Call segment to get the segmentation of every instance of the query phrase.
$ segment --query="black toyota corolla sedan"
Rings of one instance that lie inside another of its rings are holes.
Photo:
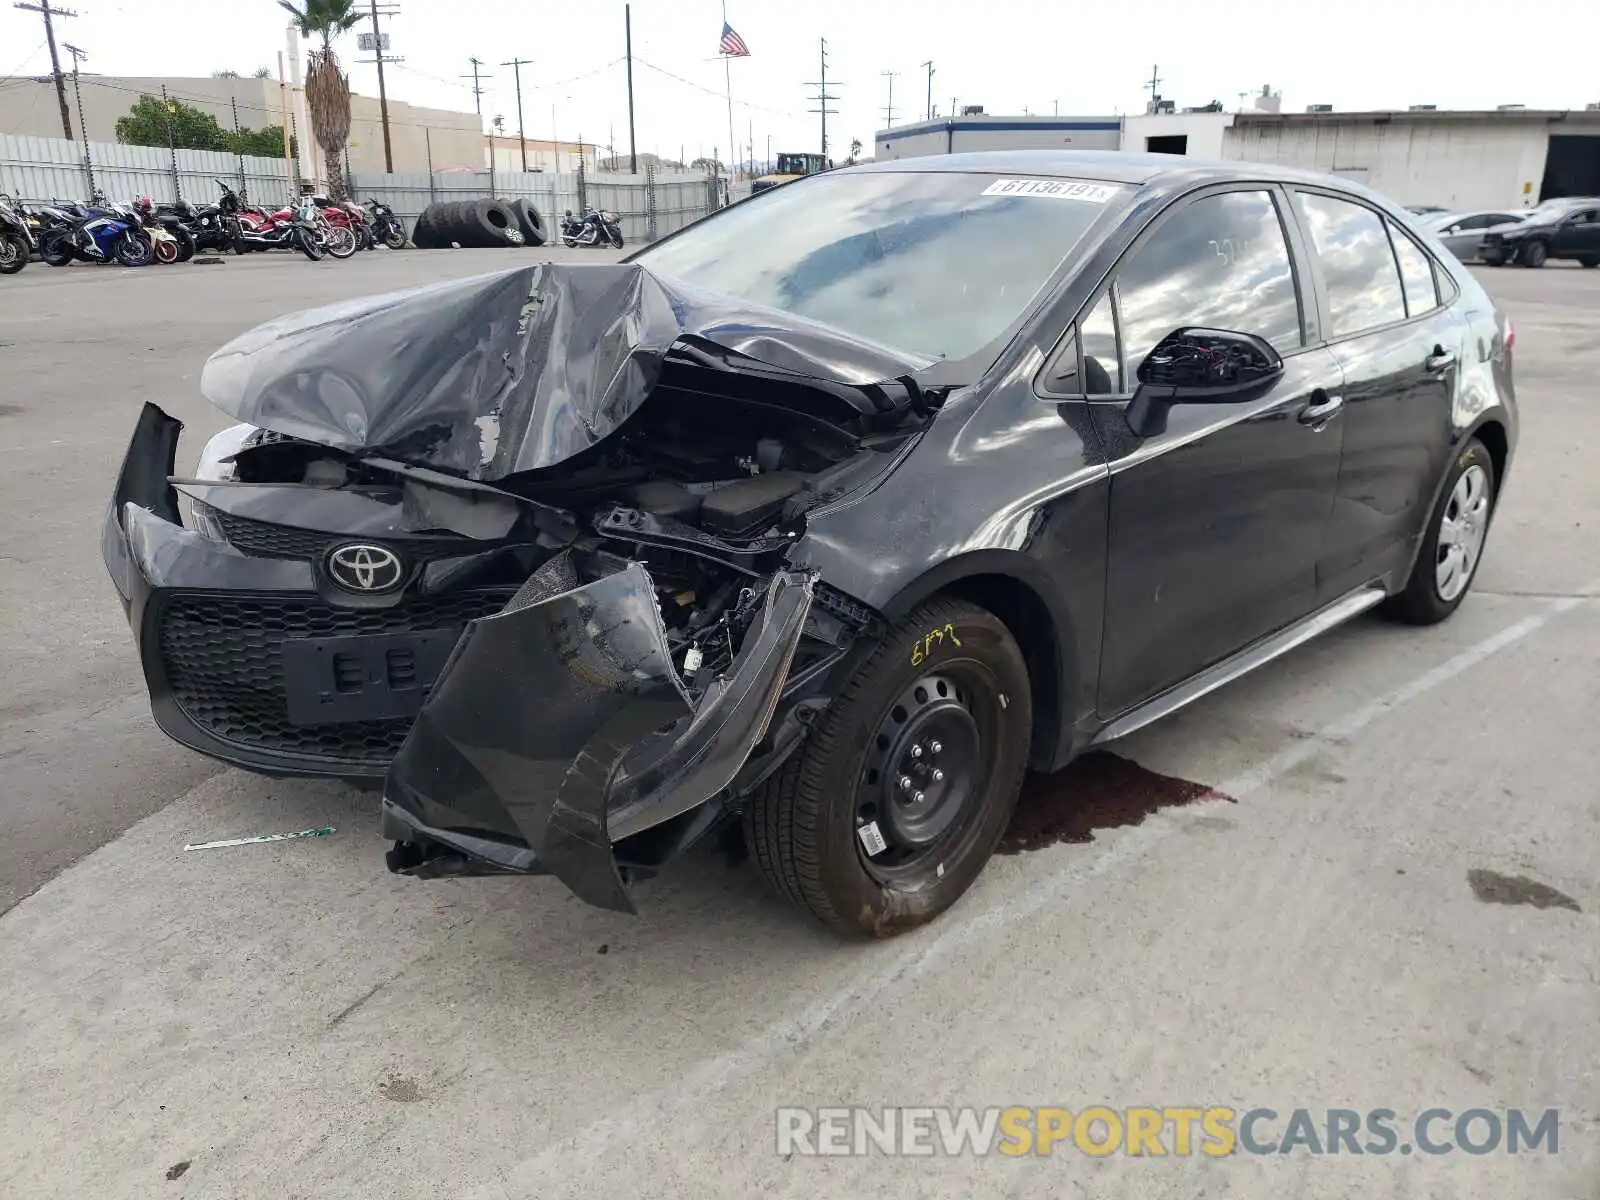
[[[173,474],[178,423],[152,405],[140,417],[105,524],[104,553],[137,639],[159,726],[184,745],[257,772],[381,778],[390,867],[407,874],[551,873],[589,903],[631,911],[629,888],[724,823],[741,822],[756,863],[777,891],[841,931],[886,936],[932,919],[972,885],[1006,826],[1023,778],[1149,723],[1367,609],[1423,625],[1449,617],[1469,590],[1516,438],[1511,327],[1463,267],[1397,206],[1344,180],[1274,168],[1111,153],[1011,152],[898,161],[827,173],[733,206],[615,265],[530,265],[285,317],[234,340],[205,364],[201,390],[241,423],[211,441],[192,476]]]

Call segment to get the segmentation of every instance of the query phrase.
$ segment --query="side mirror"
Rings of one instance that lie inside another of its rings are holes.
[[[1283,359],[1269,343],[1257,335],[1233,331],[1184,326],[1164,337],[1139,365],[1136,372],[1138,385],[1125,415],[1130,428],[1139,437],[1150,437],[1165,432],[1168,412],[1173,404],[1236,403],[1262,396],[1284,373]]]

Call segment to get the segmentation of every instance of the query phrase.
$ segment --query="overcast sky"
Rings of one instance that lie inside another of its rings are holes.
[[[1160,91],[1182,107],[1221,99],[1230,109],[1265,83],[1282,91],[1286,111],[1326,102],[1343,109],[1404,107],[1415,102],[1467,108],[1519,102],[1530,107],[1577,108],[1600,99],[1593,30],[1580,0],[1520,0],[1509,6],[1418,0],[1350,0],[1312,6],[1262,0],[1123,0],[1093,4],[913,0],[729,0],[728,19],[753,52],[731,63],[735,139],[742,147],[753,133],[757,150],[815,150],[820,137],[806,82],[818,79],[818,37],[827,37],[838,114],[829,118],[830,152],[842,160],[853,136],[869,147],[882,119],[892,70],[897,123],[923,116],[929,91],[923,62],[934,61],[933,99],[942,114],[954,102],[983,104],[989,113],[1096,114],[1142,110],[1152,66],[1159,63]],[[529,136],[583,137],[627,151],[623,5],[610,0],[555,5],[514,0],[399,0],[401,14],[385,21],[393,52],[407,61],[387,72],[391,98],[470,111],[469,56],[486,60],[485,118],[501,114],[510,133],[517,125],[510,58],[523,56],[524,121]],[[89,52],[84,69],[123,75],[182,76],[276,65],[286,18],[272,0],[227,0],[207,7],[177,0],[82,0],[77,18],[59,20],[57,37]],[[638,147],[671,156],[727,153],[728,123],[717,45],[723,17],[720,0],[634,0],[633,16]],[[25,75],[49,70],[41,19],[7,4],[0,6],[0,72]],[[357,92],[376,95],[376,68],[360,64],[353,32],[338,43]]]

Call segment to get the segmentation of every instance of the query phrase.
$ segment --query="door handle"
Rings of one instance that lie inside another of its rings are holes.
[[[1342,410],[1344,400],[1341,395],[1327,393],[1320,388],[1311,393],[1311,402],[1299,412],[1297,419],[1302,424],[1312,426],[1314,431],[1319,431]]]
[[[1456,361],[1456,355],[1436,345],[1431,353],[1424,361],[1425,370],[1430,373],[1440,373],[1454,365]]]

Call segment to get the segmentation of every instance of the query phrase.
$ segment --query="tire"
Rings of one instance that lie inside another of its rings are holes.
[[[181,253],[181,249],[175,241],[163,239],[159,241],[152,241],[152,253],[154,261],[163,265],[168,265],[177,262]]]
[[[1518,256],[1518,261],[1522,266],[1530,268],[1538,268],[1544,265],[1548,256],[1548,247],[1543,241],[1533,240],[1523,246]]]
[[[324,234],[328,254],[336,259],[343,260],[353,257],[359,249],[359,241],[354,231],[346,226],[331,226]]]
[[[543,218],[531,201],[523,198],[512,202],[510,206],[516,217],[527,246],[535,247],[543,245],[547,240],[547,231]]]
[[[1497,500],[1497,481],[1492,458],[1481,441],[1471,438],[1454,458],[1439,499],[1429,517],[1429,523],[1406,587],[1387,601],[1384,610],[1398,619],[1410,624],[1429,625],[1443,621],[1455,611],[1470,591]],[[1470,474],[1475,474],[1482,486],[1481,512],[1474,496],[1469,507],[1473,510],[1467,535],[1473,544],[1458,591],[1441,586],[1441,539],[1447,520],[1458,522],[1462,514],[1461,492],[1471,493],[1472,488],[1461,481]]]
[[[1499,267],[1504,266],[1507,260],[1503,251],[1501,252],[1488,252],[1481,255],[1482,262],[1486,265],[1493,267]]]
[[[403,227],[396,223],[389,228],[383,240],[383,244],[390,250],[401,250],[407,245],[407,239]]]
[[[195,255],[197,251],[197,244],[193,235],[187,229],[177,228],[172,231],[179,244],[179,255],[177,261],[183,263],[190,261]]]
[[[320,261],[327,256],[327,248],[318,244],[307,230],[298,228],[295,232],[295,243],[298,249],[309,259],[313,261]]]
[[[10,275],[18,273],[25,268],[29,260],[29,248],[23,237],[16,233],[0,233],[0,275]]]
[[[608,231],[609,241],[613,248],[621,250],[624,246],[624,239],[619,227],[615,232]]]
[[[119,239],[115,255],[116,262],[126,267],[141,267],[149,265],[154,261],[152,244],[148,239],[129,230]]]
[[[47,235],[40,241],[39,250],[41,260],[51,267],[65,267],[71,264],[75,256],[65,233],[64,234]]]
[[[1594,268],[1600,265],[1600,257],[1592,256],[1581,257],[1577,260],[1583,268]]]
[[[1032,724],[1030,681],[1022,653],[1004,624],[988,611],[953,598],[934,598],[898,623],[868,653],[831,707],[814,723],[806,741],[752,797],[745,815],[745,835],[760,871],[773,889],[843,935],[886,938],[922,925],[949,908],[977,878],[1009,822],[1027,766]],[[890,845],[869,857],[858,832],[870,823]],[[903,800],[902,776],[930,800],[922,812]],[[940,753],[954,777],[934,783]],[[924,821],[919,839],[899,823]]]

